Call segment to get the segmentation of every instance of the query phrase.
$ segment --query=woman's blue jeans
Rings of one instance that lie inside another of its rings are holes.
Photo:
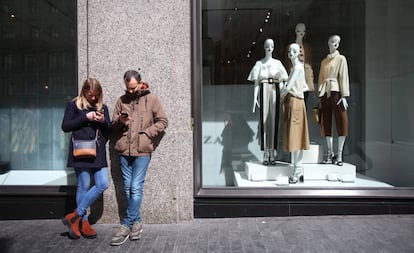
[[[77,187],[76,198],[77,206],[76,210],[78,214],[83,217],[83,221],[87,219],[87,208],[107,189],[109,184],[108,171],[107,166],[99,169],[95,169],[75,168],[75,172],[77,177]],[[91,178],[91,174],[93,174],[95,185],[90,187]]]
[[[127,202],[127,207],[126,214],[122,222],[122,224],[130,228],[131,228],[134,222],[141,222],[140,210],[143,194],[143,190],[147,169],[151,159],[151,155],[145,156],[132,157],[130,156],[124,156],[120,155],[120,165],[124,183],[124,189]]]

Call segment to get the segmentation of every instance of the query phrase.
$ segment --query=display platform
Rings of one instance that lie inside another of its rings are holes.
[[[332,164],[308,163],[303,163],[303,177],[304,181],[296,184],[289,184],[288,179],[293,173],[294,169],[292,164],[286,162],[276,161],[276,165],[263,165],[260,161],[254,162],[245,162],[245,171],[234,171],[234,177],[235,185],[241,187],[245,186],[256,187],[298,186],[345,186],[368,187],[393,187],[393,186],[367,177],[356,173],[356,166],[348,163],[343,163],[343,166],[340,166]],[[311,160],[315,161],[320,159],[320,154],[319,149],[315,148],[313,151],[314,158],[310,157],[307,161]]]
[[[234,178],[235,186],[242,187],[392,187],[394,186],[381,182],[377,181],[373,179],[357,173],[355,178],[353,182],[345,182],[337,180],[336,181],[320,180],[304,180],[304,182],[299,182],[295,184],[288,184],[286,181],[287,176],[280,176],[274,180],[252,181],[248,180],[246,172],[240,171],[234,171]]]
[[[343,166],[341,166],[330,164],[302,164],[303,166],[304,180],[326,180],[331,181],[354,182],[356,175],[356,166],[348,163],[343,163]],[[253,181],[273,181],[278,179],[278,177],[288,177],[292,175],[294,169],[292,165],[289,163],[277,161],[276,165],[264,165],[259,162],[246,162],[245,169],[246,175],[248,180]]]

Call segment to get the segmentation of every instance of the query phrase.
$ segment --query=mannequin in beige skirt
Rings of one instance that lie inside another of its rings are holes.
[[[304,100],[304,91],[309,90],[305,80],[304,63],[299,59],[300,47],[297,43],[293,43],[289,46],[288,55],[292,63],[292,69],[286,83],[281,90],[281,97],[283,105],[283,149],[287,152],[292,152],[292,163],[294,167],[293,175],[289,179],[289,183],[295,183],[299,181],[303,181],[303,169],[302,165],[303,151],[309,149],[309,137],[305,103]]]

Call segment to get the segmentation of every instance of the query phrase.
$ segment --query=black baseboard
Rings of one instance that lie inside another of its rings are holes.
[[[75,191],[75,187],[61,186],[2,186],[0,193],[0,219],[3,220],[26,219],[48,219],[61,218],[67,213],[73,211],[76,206]]]
[[[372,199],[290,199],[286,200],[264,199],[194,199],[194,218],[225,218],[248,217],[273,217],[296,216],[342,215],[370,215],[393,214],[414,214],[414,200]]]
[[[66,196],[67,197],[45,196],[32,196],[28,197],[20,196],[6,197],[2,196],[0,199],[0,220],[9,220],[40,219],[52,219],[59,218],[63,217],[66,213],[72,212],[76,206],[76,201],[74,197]]]

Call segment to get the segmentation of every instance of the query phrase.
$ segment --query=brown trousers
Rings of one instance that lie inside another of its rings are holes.
[[[348,119],[347,112],[341,102],[338,106],[337,104],[341,97],[339,92],[331,92],[329,99],[326,94],[321,98],[321,136],[333,136],[333,131],[332,114],[334,115],[337,132],[339,136],[348,136]]]

